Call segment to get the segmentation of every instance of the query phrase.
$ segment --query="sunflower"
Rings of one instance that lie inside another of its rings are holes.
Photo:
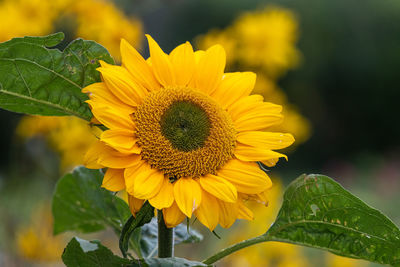
[[[133,216],[146,201],[162,213],[167,227],[175,227],[187,217],[196,216],[199,221],[212,231],[218,224],[227,229],[238,219],[253,219],[253,214],[245,205],[247,199],[267,203],[267,192],[272,186],[271,180],[256,162],[272,166],[284,155],[271,150],[285,148],[294,142],[292,134],[267,132],[263,130],[282,121],[281,106],[265,102],[260,95],[249,95],[255,84],[256,74],[248,72],[224,73],[226,58],[224,49],[219,45],[212,46],[208,50],[194,52],[189,42],[180,45],[167,55],[150,36],[146,34],[151,56],[146,60],[124,40],[121,41],[122,66],[110,65],[102,61],[99,70],[103,82],[92,84],[82,90],[91,97],[88,101],[95,119],[108,128],[86,154],[85,165],[89,168],[107,168],[102,186],[111,191],[126,190],[129,195],[128,200]]]

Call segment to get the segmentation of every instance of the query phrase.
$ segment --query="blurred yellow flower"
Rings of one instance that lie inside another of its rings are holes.
[[[51,213],[50,207],[46,206],[39,208],[40,211],[34,212],[27,226],[23,226],[17,231],[16,238],[16,244],[18,252],[21,256],[30,261],[37,262],[50,262],[59,261],[66,243],[66,241],[63,236],[53,236],[53,219]]]
[[[80,37],[96,41],[105,46],[116,59],[119,60],[119,46],[121,38],[126,39],[138,49],[141,43],[142,29],[142,23],[137,19],[126,16],[112,1],[104,0],[82,0],[78,1],[68,0],[41,1],[39,0],[5,0],[0,2],[0,43],[14,37],[20,37],[28,35],[44,35],[49,34],[54,31],[56,24],[62,22],[62,18],[71,18],[75,23],[71,24],[77,28],[72,30],[76,35],[71,37]],[[62,29],[67,25],[57,25]]]
[[[232,25],[223,30],[211,30],[208,34],[197,37],[197,44],[201,49],[217,43],[222,45],[229,53],[232,57],[228,59],[228,63],[243,65],[247,67],[261,69],[271,78],[275,79],[283,74],[288,70],[297,66],[300,59],[300,53],[296,47],[298,31],[298,25],[296,17],[290,10],[275,6],[271,6],[264,9],[245,13],[240,16],[234,21]]]
[[[84,1],[75,2],[76,4],[72,5],[69,11],[74,12],[77,16],[77,20],[78,24],[76,32],[76,36],[88,39],[95,40],[107,48],[114,57],[118,60],[120,59],[120,44],[121,38],[125,39],[139,49],[143,34],[141,22],[135,18],[129,18],[111,2],[98,0],[86,0]]]
[[[223,260],[223,266],[242,267],[251,266],[296,267],[310,266],[310,264],[302,253],[302,249],[298,246],[284,243],[274,242],[268,242],[266,243],[258,244],[239,251],[231,255]],[[235,237],[229,241],[232,243],[236,243],[243,240],[263,234],[265,232],[275,219],[281,205],[283,192],[282,184],[279,180],[275,179],[273,181],[273,186],[267,194],[268,202],[264,204],[269,206],[267,208],[261,203],[257,203],[251,202],[249,206],[253,211],[255,215],[253,221],[241,221],[230,235]]]
[[[268,7],[263,10],[252,12],[248,12],[239,17],[233,25],[233,31],[240,40],[237,51],[238,55],[238,60],[249,66],[255,66],[263,68],[272,77],[277,77],[286,70],[297,66],[300,58],[300,54],[295,45],[297,40],[298,30],[297,20],[292,12],[286,9],[277,7]]]
[[[28,0],[5,0],[0,2],[0,41],[2,42],[15,37],[30,35],[44,35],[50,33],[53,29],[53,22],[56,16],[51,8],[53,6],[48,3],[52,1]]]
[[[328,253],[326,253],[325,261],[326,263],[326,267],[361,267],[369,265],[364,261],[356,259],[349,258],[338,256],[334,254]]]
[[[96,127],[91,127],[87,122],[75,117],[55,117],[33,116],[24,116],[21,120],[17,128],[17,135],[24,138],[32,138],[30,137],[41,135],[45,137],[53,149],[60,154],[61,160],[61,165],[63,169],[71,168],[77,165],[83,164],[83,157],[89,147],[97,140],[95,136],[100,135],[101,130]]]

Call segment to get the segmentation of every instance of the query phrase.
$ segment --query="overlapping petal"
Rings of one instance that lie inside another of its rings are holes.
[[[175,77],[172,65],[170,60],[167,54],[165,54],[159,46],[150,35],[146,35],[148,42],[150,53],[151,62],[151,66],[156,77],[159,83],[164,86],[170,86],[175,85]]]
[[[230,228],[237,218],[239,213],[239,209],[238,204],[237,202],[233,203],[226,202],[219,200],[217,200],[217,201],[219,208],[219,224],[224,228]]]
[[[164,180],[159,192],[152,198],[149,199],[150,204],[155,208],[160,210],[164,208],[168,208],[173,204],[174,200],[173,186],[170,182],[168,178],[164,178]]]
[[[132,214],[135,218],[136,213],[140,210],[143,205],[145,201],[146,200],[140,199],[138,199],[130,195],[128,195],[128,203]]]
[[[226,57],[224,49],[219,45],[214,45],[208,49],[205,53],[201,53],[197,55],[198,61],[194,75],[190,85],[195,88],[209,95],[214,92],[221,82],[226,62]]]
[[[150,165],[144,164],[142,165],[146,167],[143,167],[137,174],[134,180],[133,191],[133,196],[140,199],[149,199],[155,196],[160,190],[163,184],[164,180],[164,174],[159,171],[155,169],[151,169]]]
[[[96,69],[102,74],[104,82],[110,91],[116,96],[123,102],[131,106],[135,106],[139,105],[148,92],[147,89],[137,82],[134,79],[130,74],[126,68],[119,66],[110,65],[102,61],[100,61],[102,67]]]
[[[273,151],[269,149],[267,149],[263,147],[256,147],[244,145],[239,143],[236,147],[235,152],[235,156],[239,159],[243,161],[248,161],[252,162],[257,161],[267,161],[272,160],[283,157],[287,160],[287,156],[278,152]]]
[[[182,222],[185,218],[186,217],[184,213],[182,213],[182,212],[176,203],[175,201],[170,207],[162,210],[163,214],[164,221],[167,227],[171,228],[176,226]]]
[[[140,147],[136,146],[135,145],[137,141],[137,140],[134,136],[133,130],[129,131],[125,129],[112,129],[110,130],[104,131],[101,135],[100,140],[119,151],[125,153],[132,153],[139,154],[141,150],[140,151]]]
[[[237,200],[237,192],[236,187],[226,180],[220,177],[211,174],[207,174],[199,179],[200,184],[203,189],[214,196],[224,201],[229,202],[236,202]]]
[[[293,136],[288,133],[269,132],[253,131],[242,132],[238,133],[237,137],[237,141],[243,144],[256,147],[261,147],[269,149],[280,149],[285,148],[291,145],[295,141]]]
[[[217,225],[219,221],[219,206],[215,197],[204,190],[202,190],[202,201],[200,206],[195,210],[195,214],[198,220],[212,231],[214,230]]]
[[[260,169],[256,163],[250,162],[243,162],[236,159],[232,159],[227,163],[218,171],[217,176],[221,177],[227,180],[231,183],[236,187],[238,192],[250,194],[256,194],[261,192],[271,187],[272,183],[269,177]]]
[[[256,79],[255,73],[249,72],[238,72],[234,73],[225,73],[222,80],[220,86],[210,95],[217,100],[221,107],[225,109],[240,99],[250,94],[254,87]]]
[[[102,187],[106,188],[107,190],[114,191],[114,192],[119,191],[125,189],[124,169],[118,169],[108,168],[104,176],[102,183]]]
[[[133,77],[138,82],[149,91],[155,90],[160,88],[160,85],[156,79],[151,69],[148,65],[145,59],[126,41],[122,38],[120,47],[122,59],[122,64],[129,72]]]
[[[169,55],[172,66],[175,76],[176,81],[176,85],[181,86],[186,86],[191,80],[193,76],[195,68],[195,58],[192,46],[189,42],[180,45],[173,50]]]
[[[193,212],[201,203],[201,189],[198,183],[194,179],[190,178],[181,178],[174,183],[174,197],[177,204],[180,209],[187,217],[191,218]]]

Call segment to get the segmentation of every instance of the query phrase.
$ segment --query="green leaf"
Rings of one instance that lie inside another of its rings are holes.
[[[57,234],[66,231],[77,231],[85,233],[93,232],[101,230],[108,226],[112,227],[117,233],[120,233],[122,226],[131,214],[128,206],[123,200],[115,196],[112,192],[108,191],[101,187],[102,180],[104,175],[101,170],[91,170],[84,167],[78,167],[71,173],[67,174],[58,181],[55,192],[53,196],[52,208],[54,219],[54,233]]]
[[[102,245],[97,241],[88,241],[75,237],[74,237],[66,247],[62,256],[62,260],[67,267],[90,267],[94,266],[105,267],[124,267],[122,266],[137,267],[141,266],[144,267],[185,267],[203,267],[208,265],[199,262],[191,261],[181,258],[164,258],[160,259],[156,258],[148,259],[132,260],[124,259],[115,255],[106,247]]]
[[[64,33],[56,33],[49,36],[16,38],[0,44],[0,107],[15,112],[39,115],[74,115],[89,121],[92,115],[88,106],[85,102],[88,98],[80,89],[92,83],[100,81],[100,77],[96,69],[99,65],[98,60],[102,60],[113,64],[113,60],[105,48],[93,41],[78,39],[70,43],[63,52],[57,49],[47,48],[58,45],[64,38]]]
[[[75,237],[68,243],[68,244],[63,253],[62,258],[65,265],[69,267],[91,267],[95,266],[102,267],[116,267],[127,266],[131,263],[129,260],[121,258],[115,255],[107,248],[102,245],[97,241],[88,241]],[[140,266],[138,265],[132,265],[135,266]]]
[[[303,175],[291,183],[284,194],[284,202],[275,222],[264,236],[266,241],[279,241],[303,245],[326,250],[342,256],[363,259],[374,262],[396,266],[400,266],[400,230],[394,223],[379,211],[372,208],[350,193],[329,177],[321,175]]]
[[[150,223],[146,224],[141,227],[141,231],[137,233],[141,236],[134,239],[135,247],[139,247],[141,252],[141,256],[145,258],[151,257],[155,255],[157,251],[158,243],[158,229],[157,220],[154,216]],[[202,241],[203,237],[200,233],[192,229],[188,232],[187,226],[184,224],[180,224],[174,228],[174,246],[183,243],[196,243]]]
[[[154,208],[146,201],[134,218],[132,215],[127,221],[123,227],[122,230],[120,237],[119,244],[120,249],[124,257],[126,257],[128,249],[129,241],[130,238],[132,233],[137,229],[150,222],[154,215]]]

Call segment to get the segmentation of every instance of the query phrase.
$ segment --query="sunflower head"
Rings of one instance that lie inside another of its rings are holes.
[[[289,146],[294,140],[291,134],[268,132],[264,130],[282,121],[281,106],[264,102],[260,95],[250,95],[255,83],[255,74],[250,72],[224,73],[226,59],[224,50],[219,44],[204,51],[193,51],[192,46],[187,42],[177,47],[169,54],[164,53],[151,37],[147,36],[150,49],[150,57],[145,59],[123,39],[121,43],[122,66],[114,66],[101,62],[100,72],[103,81],[82,89],[91,97],[88,101],[95,119],[109,129],[101,134],[100,139],[86,154],[85,163],[88,168],[107,168],[102,186],[112,191],[126,189],[131,210],[134,215],[146,200],[162,213],[167,227],[173,227],[194,214],[206,226],[212,230],[219,224],[223,227],[230,227],[236,219],[253,219],[252,211],[246,207],[246,202],[252,200],[267,204],[267,192],[272,184],[267,174],[258,168],[257,161],[272,167],[284,155],[272,150]]]

